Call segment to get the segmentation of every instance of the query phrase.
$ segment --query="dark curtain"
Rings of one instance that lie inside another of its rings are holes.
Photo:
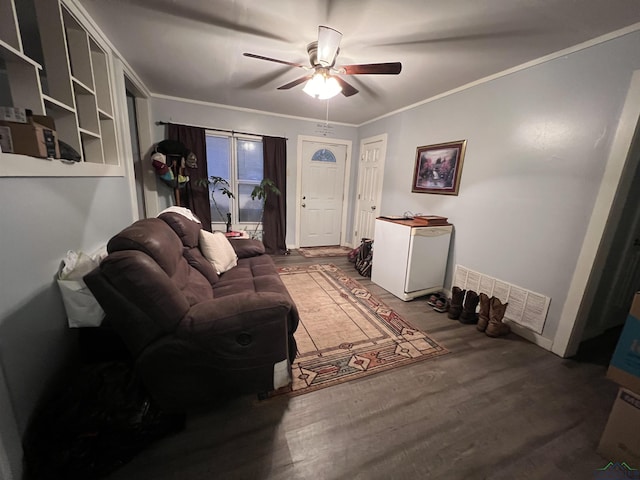
[[[209,191],[208,186],[199,185],[199,180],[206,180],[208,176],[207,166],[205,129],[197,127],[173,124],[168,124],[168,138],[183,143],[187,149],[194,153],[197,159],[197,168],[192,168],[186,167],[185,170],[190,179],[184,190],[180,192],[180,200],[181,206],[188,208],[201,220],[203,228],[208,231],[211,231],[211,213],[209,199]]]
[[[263,145],[264,177],[272,180],[280,191],[280,195],[268,194],[264,205],[263,228],[263,242],[267,253],[274,254],[287,254],[286,239],[286,138],[263,136]]]

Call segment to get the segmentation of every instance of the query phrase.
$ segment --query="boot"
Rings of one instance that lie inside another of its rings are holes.
[[[492,297],[490,301],[490,318],[485,333],[491,337],[498,337],[507,335],[510,331],[510,326],[502,322],[508,303],[502,304],[498,298]]]
[[[463,305],[463,300],[465,296],[465,290],[461,289],[455,285],[452,289],[452,296],[449,307],[448,314],[448,318],[456,320],[460,317],[462,311]]]
[[[471,290],[467,291],[465,296],[463,310],[461,314],[459,319],[461,323],[468,324],[472,324],[477,323],[478,319],[476,312],[476,308],[479,301],[479,297],[477,293]]]
[[[477,329],[479,331],[484,332],[486,329],[490,319],[490,299],[485,293],[479,293],[479,299],[480,309],[479,309]]]

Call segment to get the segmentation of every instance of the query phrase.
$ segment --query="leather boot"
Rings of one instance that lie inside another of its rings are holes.
[[[467,290],[464,301],[463,310],[461,314],[459,319],[461,323],[468,324],[472,324],[477,323],[478,319],[476,312],[476,308],[479,301],[479,297],[477,293],[471,290]]]
[[[490,301],[490,319],[485,332],[489,337],[498,337],[507,335],[510,331],[510,326],[502,322],[508,303],[502,304],[498,298],[492,297]]]
[[[485,293],[479,293],[479,302],[480,306],[479,310],[478,319],[477,330],[483,332],[485,331],[489,322],[490,318],[490,299]]]
[[[461,314],[463,307],[463,300],[465,296],[465,290],[461,289],[455,285],[452,289],[452,295],[448,312],[448,318],[458,320]]]

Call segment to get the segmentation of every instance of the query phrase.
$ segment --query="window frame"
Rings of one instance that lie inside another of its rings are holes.
[[[248,229],[254,229],[262,223],[260,222],[239,222],[239,216],[240,210],[239,185],[245,185],[258,186],[262,180],[240,180],[238,177],[238,141],[247,140],[256,141],[263,145],[263,137],[258,135],[241,134],[233,132],[227,132],[212,130],[205,130],[205,136],[226,138],[230,140],[229,153],[229,188],[234,195],[234,199],[230,199],[230,211],[232,218],[232,223],[231,228],[235,230]],[[214,230],[221,226],[223,231],[226,229],[226,221],[217,222],[212,219],[211,224]],[[211,207],[211,199],[209,195],[210,209]],[[262,177],[264,178],[264,167]]]

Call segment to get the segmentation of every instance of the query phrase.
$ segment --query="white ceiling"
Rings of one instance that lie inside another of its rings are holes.
[[[329,120],[356,125],[477,80],[634,24],[640,29],[640,0],[267,0],[79,0],[84,7],[152,93],[309,118],[325,119],[327,102],[312,99],[302,92],[302,85],[281,92],[275,88],[307,74],[302,69],[245,57],[241,53],[249,52],[297,63],[309,63],[305,45],[317,39],[317,25],[328,25],[342,32],[341,50],[335,65],[400,61],[404,67],[399,75],[352,75],[343,77],[361,92],[349,98],[340,95],[329,101]]]

